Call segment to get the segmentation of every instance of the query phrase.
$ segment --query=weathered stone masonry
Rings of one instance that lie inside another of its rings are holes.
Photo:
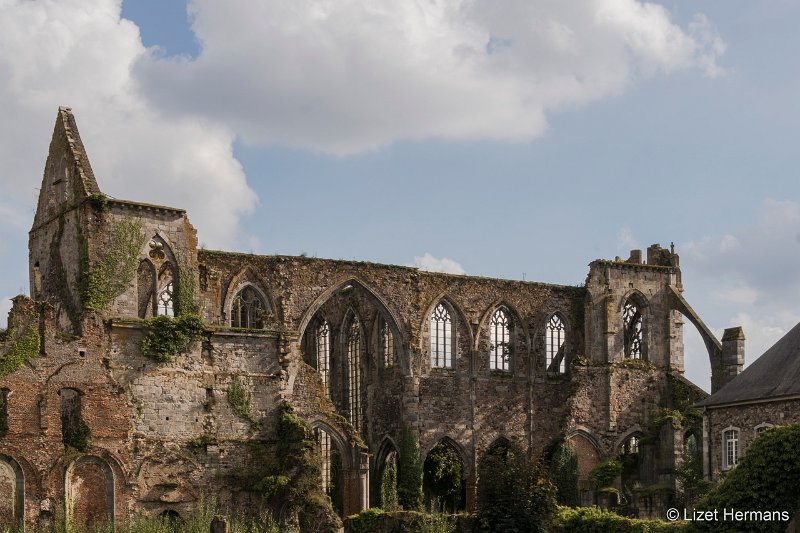
[[[598,461],[618,455],[630,437],[641,434],[651,412],[668,398],[669,376],[683,374],[682,316],[686,314],[677,255],[656,245],[625,260],[591,262],[585,286],[575,287],[423,272],[413,268],[302,257],[264,256],[197,249],[196,233],[183,210],[109,198],[100,194],[71,111],[62,107],[58,115],[30,240],[31,297],[15,298],[4,354],[22,337],[27,319],[36,313],[40,346],[0,381],[0,389],[7,391],[7,429],[0,432],[0,506],[8,522],[45,523],[62,505],[79,520],[122,519],[138,513],[187,512],[210,490],[225,505],[246,508],[256,500],[236,479],[252,465],[247,441],[275,439],[274,414],[284,399],[315,428],[327,435],[341,459],[340,487],[344,514],[356,513],[376,497],[382,461],[397,450],[404,425],[419,437],[423,457],[441,440],[454,448],[464,464],[467,509],[474,509],[479,459],[497,439],[508,439],[536,458],[556,437],[565,436],[577,449],[584,500],[592,501],[588,472]],[[204,340],[169,363],[157,363],[141,354],[142,318],[178,312],[196,306],[206,325]],[[672,430],[668,423],[643,454],[642,483],[675,488],[673,469],[680,456],[684,430]],[[83,452],[62,443],[66,390],[78,391],[80,418],[92,433]],[[431,364],[431,314],[440,303],[450,312],[451,365]],[[555,313],[564,325],[564,373],[546,366],[546,326]],[[508,318],[507,370],[490,368],[494,314],[500,308]],[[229,389],[241,385],[251,396],[251,416],[261,424],[258,429],[225,401]],[[258,301],[244,313],[242,293]],[[322,344],[318,332],[324,323],[328,329]]]

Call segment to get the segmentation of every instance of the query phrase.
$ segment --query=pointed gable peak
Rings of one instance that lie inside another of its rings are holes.
[[[70,107],[59,107],[44,171],[34,223],[34,228],[49,220],[56,215],[81,202],[92,194],[101,194],[99,189]]]

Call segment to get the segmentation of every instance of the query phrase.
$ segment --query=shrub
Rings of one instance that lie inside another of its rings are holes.
[[[564,531],[578,531],[585,533],[666,533],[687,531],[687,522],[669,522],[661,520],[649,520],[633,519],[621,516],[615,513],[595,506],[589,507],[574,508],[559,506],[556,516],[556,522],[563,527]]]
[[[622,472],[623,467],[621,463],[613,458],[596,465],[589,474],[589,480],[599,488],[604,488],[611,487],[616,479]]]
[[[185,315],[175,318],[161,315],[145,321],[145,335],[141,344],[141,350],[143,354],[157,362],[162,363],[169,362],[177,355],[189,352],[194,344],[202,338],[204,329],[202,319],[196,315]]]
[[[549,475],[557,490],[557,502],[563,505],[577,506],[579,502],[578,479],[578,473],[577,469],[578,465],[577,456],[573,447],[562,439],[555,444],[550,455],[549,468]]]
[[[725,479],[698,502],[696,506],[698,510],[718,510],[722,519],[722,509],[786,512],[789,519],[800,509],[800,456],[796,453],[800,448],[800,423],[794,425],[769,429],[756,438],[738,464]],[[726,520],[718,522],[694,522],[691,530],[702,531],[770,531],[783,532],[789,522],[773,517],[764,521],[755,516],[753,520],[738,521]]]

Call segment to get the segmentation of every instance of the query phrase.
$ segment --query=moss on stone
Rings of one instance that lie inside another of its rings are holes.
[[[196,342],[202,338],[205,326],[199,316],[193,315],[180,316],[176,318],[160,315],[144,322],[146,332],[141,344],[141,350],[144,355],[160,363],[170,362],[175,356],[188,352]]]
[[[260,428],[260,423],[252,416],[251,396],[250,392],[241,384],[237,378],[232,378],[227,391],[227,400],[229,405],[238,417],[248,422],[252,430],[256,430]]]

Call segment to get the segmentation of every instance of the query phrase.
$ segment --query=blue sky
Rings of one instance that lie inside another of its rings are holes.
[[[0,162],[6,195],[0,202],[6,225],[2,228],[0,294],[4,299],[28,288],[26,239],[57,105],[72,105],[101,189],[114,196],[187,207],[203,243],[212,248],[358,259],[464,271],[470,274],[569,284],[583,283],[590,260],[626,255],[631,248],[674,242],[682,260],[685,296],[713,330],[743,324],[750,361],[800,320],[800,210],[797,175],[800,115],[797,22],[800,6],[791,1],[716,1],[645,3],[631,0],[596,0],[578,4],[515,1],[355,2],[339,5],[310,0],[297,3],[194,0],[189,2],[90,0],[34,3],[11,0],[0,4],[0,90],[8,117],[0,127]],[[699,337],[686,324],[687,376],[707,386],[708,365]]]

